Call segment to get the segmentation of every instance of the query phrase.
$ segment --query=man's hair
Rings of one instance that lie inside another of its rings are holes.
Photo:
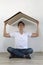
[[[26,24],[22,21],[19,21],[18,24],[19,27],[20,23],[22,23],[24,27],[25,25]]]

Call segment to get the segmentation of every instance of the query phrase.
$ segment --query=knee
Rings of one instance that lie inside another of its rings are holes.
[[[11,47],[9,47],[8,46],[7,51],[10,51],[11,49]]]
[[[30,53],[32,54],[33,53],[33,49],[31,47],[30,49]]]
[[[28,49],[30,54],[34,53],[33,52],[33,49],[31,48]]]

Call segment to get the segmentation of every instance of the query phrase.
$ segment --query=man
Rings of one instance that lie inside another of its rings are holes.
[[[13,44],[15,44],[15,48],[9,47],[8,46],[7,50],[10,54],[11,56],[9,58],[19,57],[20,58],[27,58],[31,59],[30,53],[31,55],[33,53],[33,49],[32,48],[28,48],[28,38],[31,37],[37,37],[39,35],[38,32],[38,25],[39,23],[37,21],[37,29],[36,33],[24,32],[25,25],[23,21],[20,21],[18,24],[18,29],[19,31],[18,32],[8,33],[6,31],[6,27],[7,23],[4,24],[4,37],[10,37],[8,38],[13,37],[15,39],[15,43]]]

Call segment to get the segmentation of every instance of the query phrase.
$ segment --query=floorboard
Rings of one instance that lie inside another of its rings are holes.
[[[32,55],[32,59],[31,60],[27,59],[23,59],[25,58],[21,59],[23,58],[17,58],[9,59],[9,53],[0,53],[0,65],[43,65],[43,53],[41,52],[36,52],[38,53],[33,53]]]

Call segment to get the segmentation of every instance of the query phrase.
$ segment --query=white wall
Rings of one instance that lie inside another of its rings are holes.
[[[3,28],[4,24],[3,24],[6,19],[7,19],[16,13],[20,11],[38,20],[39,20],[40,26],[39,24],[39,28],[40,36],[37,38],[35,38],[31,39],[33,38],[29,39],[32,41],[29,41],[29,47],[31,47],[35,50],[33,51],[43,51],[43,0],[0,0],[0,52],[2,52],[6,51],[6,50],[8,46],[12,46],[13,47],[14,38],[12,41],[12,39],[8,39],[3,37]],[[9,32],[10,27],[9,29],[9,25],[7,29]]]

